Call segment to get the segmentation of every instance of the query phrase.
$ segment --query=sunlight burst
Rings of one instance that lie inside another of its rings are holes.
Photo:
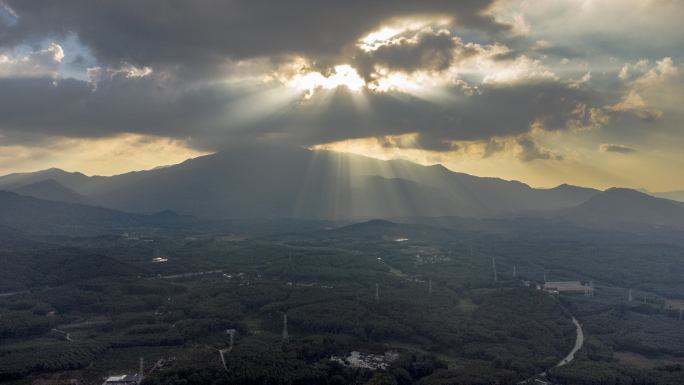
[[[311,72],[304,76],[298,75],[289,84],[301,90],[309,90],[309,95],[311,95],[316,88],[321,87],[325,89],[333,89],[339,86],[345,86],[353,91],[358,91],[365,85],[365,81],[359,76],[356,70],[349,65],[340,65],[334,67],[335,73],[328,77],[323,76],[321,73],[315,72]]]

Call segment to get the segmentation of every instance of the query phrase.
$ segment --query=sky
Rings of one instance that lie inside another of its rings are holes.
[[[680,0],[487,0],[439,1],[211,0],[84,1],[0,0],[0,175],[55,167],[92,175],[111,175],[163,166],[240,145],[266,143],[350,152],[385,159],[405,159],[422,164],[441,164],[456,172],[521,181],[535,187],[549,188],[565,183],[602,189],[613,187],[645,188],[653,192],[684,190],[684,88],[682,66],[684,58],[684,3]]]

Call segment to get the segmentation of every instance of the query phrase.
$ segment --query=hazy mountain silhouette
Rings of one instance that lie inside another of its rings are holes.
[[[105,208],[62,202],[51,201],[20,195],[13,192],[0,191],[0,224],[25,230],[41,232],[47,227],[57,228],[62,227],[114,226],[134,226],[145,220],[147,216],[140,214],[133,214]]]
[[[248,146],[191,159],[174,166],[107,177],[88,177],[79,173],[68,173],[55,169],[25,174],[16,174],[0,177],[0,186],[34,183],[41,178],[52,179],[90,198],[93,203],[127,212],[152,213],[167,210],[209,219],[286,217],[303,218],[390,218],[406,216],[437,216],[492,217],[538,210],[549,210],[573,207],[598,194],[598,190],[565,185],[550,189],[535,189],[521,182],[479,177],[451,171],[440,165],[424,166],[402,160],[385,161],[352,154],[283,147]]]
[[[653,225],[684,226],[684,208],[677,202],[650,196],[634,190],[615,188],[602,192],[593,189],[564,185],[551,189],[534,189],[522,183],[492,178],[480,178],[450,171],[441,166],[423,166],[404,161],[384,161],[355,155],[276,147],[272,148],[248,148],[192,159],[168,168],[106,177],[89,177],[76,173],[67,173],[52,169],[40,173],[60,177],[88,191],[99,191],[92,197],[96,202],[116,209],[42,200],[0,190],[0,224],[23,229],[50,232],[49,228],[113,226],[120,227],[196,221],[190,214],[206,219],[247,218],[319,218],[360,220],[378,218],[392,219],[403,218],[438,217],[453,225],[454,217],[468,217],[479,218],[526,215],[548,218],[565,218],[571,221],[607,225],[638,222]],[[25,178],[17,178],[16,174],[8,177],[14,185],[36,177],[32,174],[24,174]],[[54,180],[26,185],[25,189],[41,186],[58,186]],[[458,227],[467,225],[458,219]]]
[[[197,222],[196,218],[184,215],[179,215],[170,211],[150,215],[124,212],[117,210],[87,205],[45,200],[27,196],[23,196],[16,193],[0,190],[0,227],[6,226],[36,234],[60,234],[83,235],[120,233],[120,228],[149,226],[153,227],[181,225]],[[13,234],[17,241],[21,241],[21,232]],[[4,240],[0,236],[0,241]]]
[[[21,195],[34,197],[39,199],[64,202],[71,203],[90,204],[90,200],[87,196],[80,194],[73,190],[64,186],[53,179],[49,179],[33,183],[17,188],[9,190]]]
[[[651,192],[645,189],[641,188],[642,189],[637,189],[637,191],[656,197],[668,199],[680,202],[684,202],[684,190],[680,190],[665,192]]]
[[[631,189],[621,188],[612,188],[594,196],[584,203],[572,208],[553,211],[546,215],[550,216],[561,217],[578,222],[586,222],[604,225],[614,225],[632,222],[665,226],[684,226],[684,208],[674,202],[661,198],[657,198]]]

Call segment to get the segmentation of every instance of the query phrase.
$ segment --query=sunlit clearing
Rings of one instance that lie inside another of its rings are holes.
[[[318,207],[325,211],[316,211],[318,217],[329,218],[340,218],[344,217],[365,218],[383,217],[388,213],[398,213],[398,216],[411,216],[415,214],[411,198],[405,189],[392,187],[402,183],[395,178],[425,181],[431,176],[421,174],[406,162],[380,162],[339,152],[315,151],[304,175],[305,181],[299,195],[297,204],[293,212],[294,216],[305,217],[311,213],[313,208]],[[367,194],[354,194],[353,191],[373,191]],[[431,207],[432,201],[427,201],[421,204]],[[440,213],[435,205],[433,213]],[[381,147],[376,139],[376,147]]]
[[[316,145],[310,148],[314,150],[327,150],[361,155],[383,160],[396,159],[400,158],[410,160],[422,164],[426,163],[424,159],[420,160],[413,156],[416,152],[424,153],[423,150],[418,149],[417,134],[412,133],[402,135],[390,136],[386,136],[381,139],[375,138],[366,138],[350,139],[342,141]],[[399,154],[399,148],[401,148],[401,154]]]
[[[392,28],[386,27],[376,32],[371,33],[361,40],[365,43],[370,44],[374,43],[377,41],[384,41],[391,38],[404,31],[400,28]]]
[[[452,18],[442,15],[425,15],[421,16],[416,16],[409,18],[401,18],[392,20],[379,29],[372,32],[359,40],[364,43],[359,45],[360,48],[366,51],[374,50],[388,40],[398,35],[408,31],[417,31],[428,26],[446,26],[452,23]]]
[[[242,98],[237,100],[226,107],[225,118],[235,128],[248,127],[256,121],[273,118],[285,112],[293,101],[299,98],[299,91],[288,87],[274,87],[249,93]]]
[[[322,87],[326,89],[332,89],[341,86],[345,86],[353,91],[357,91],[365,86],[365,82],[351,66],[347,65],[334,66],[335,73],[327,78],[317,72],[312,72],[304,76],[298,75],[289,84],[301,90],[309,90],[309,95],[313,94],[314,88]]]
[[[409,74],[401,72],[390,72],[385,69],[377,69],[381,77],[368,84],[368,88],[374,91],[385,92],[394,90],[417,95],[422,95],[430,92],[440,87],[456,85],[458,81],[457,79],[458,75],[456,72],[447,71],[443,73],[427,73],[419,71]]]
[[[145,170],[161,166],[176,164],[188,159],[203,155],[208,153],[189,148],[185,140],[136,134],[122,134],[115,137],[95,139],[59,138],[47,138],[45,143],[41,143],[36,147],[16,145],[6,146],[0,146],[0,175],[16,172],[30,172],[55,167],[71,172],[76,171],[89,175],[114,175],[132,171]]]

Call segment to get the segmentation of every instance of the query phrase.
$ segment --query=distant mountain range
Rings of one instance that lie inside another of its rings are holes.
[[[651,192],[645,189],[641,188],[636,190],[637,191],[653,196],[672,200],[680,202],[684,202],[684,190],[679,190],[667,192]]]
[[[675,202],[646,195],[633,190],[613,189],[603,192],[594,189],[565,185],[550,189],[535,189],[521,182],[479,177],[451,171],[440,165],[424,166],[402,160],[385,161],[352,154],[282,147],[245,147],[188,160],[174,166],[107,177],[70,173],[56,169],[0,177],[0,188],[48,200],[95,205],[131,213],[149,214],[168,210],[205,219],[256,218],[290,218],[352,220],[453,216],[480,218],[527,216],[558,217],[595,222],[601,220],[637,221],[650,224],[679,225],[678,217],[684,209]],[[18,199],[4,194],[0,199]]]

